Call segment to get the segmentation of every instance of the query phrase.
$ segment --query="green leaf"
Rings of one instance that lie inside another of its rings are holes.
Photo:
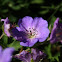
[[[34,61],[31,57],[31,62],[35,62]]]
[[[52,56],[51,53],[51,44],[50,44],[46,47],[45,48],[45,52],[48,56],[48,57],[50,60]]]
[[[5,9],[0,12],[4,13],[7,13],[8,11],[8,9]]]
[[[56,55],[56,56],[53,57],[59,62],[59,58],[58,58],[60,55],[59,51]]]
[[[8,38],[5,34],[2,38],[4,44],[7,45],[8,41]]]
[[[50,21],[49,23],[53,28],[54,23],[56,19],[56,18],[57,17],[53,16]]]
[[[21,46],[19,41],[14,40],[11,44],[8,45],[8,47],[14,47],[15,49],[16,50],[17,50],[22,47],[23,46]]]
[[[62,8],[61,8],[58,10],[62,12]]]
[[[9,0],[3,0],[5,1],[2,0],[2,5],[4,5],[8,3],[9,2],[11,1]]]
[[[10,17],[9,15],[9,20],[14,23],[15,21],[16,23],[17,18],[16,17],[11,15]]]
[[[15,4],[12,2],[11,2],[7,5],[10,7],[11,7]]]
[[[8,6],[12,8],[14,10],[19,10],[21,8],[20,5],[16,5],[16,6],[12,3],[8,4]]]
[[[57,62],[59,62],[59,58],[58,57],[60,56],[60,52],[58,52],[53,56],[51,52],[51,46],[53,45],[49,44],[46,48],[45,46],[45,52],[48,56],[48,59],[52,60],[51,61],[51,62],[55,61],[56,58]],[[56,46],[56,45],[55,44],[55,46]]]
[[[40,4],[38,3],[43,3],[45,1],[41,0],[33,0],[30,2],[34,4],[35,3]]]
[[[47,10],[40,11],[39,13],[41,14],[45,14],[49,12],[48,8]]]

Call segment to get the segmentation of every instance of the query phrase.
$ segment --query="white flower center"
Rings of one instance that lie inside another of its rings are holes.
[[[35,38],[37,36],[38,32],[37,30],[33,28],[29,28],[28,33],[28,37],[31,38]]]

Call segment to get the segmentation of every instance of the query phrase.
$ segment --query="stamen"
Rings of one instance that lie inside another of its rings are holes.
[[[37,30],[33,28],[29,28],[28,33],[28,37],[30,38],[32,38],[36,37],[38,31]]]

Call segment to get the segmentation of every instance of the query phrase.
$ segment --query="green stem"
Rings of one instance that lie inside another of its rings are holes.
[[[4,33],[0,36],[0,39],[3,37]]]
[[[31,62],[34,62],[33,58],[32,60],[31,58]]]
[[[51,17],[55,15],[55,14],[59,9],[62,4],[62,3],[55,8],[56,9],[53,13],[47,20],[50,20]]]

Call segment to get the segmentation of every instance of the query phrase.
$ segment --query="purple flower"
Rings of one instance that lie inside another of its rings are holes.
[[[12,53],[14,50],[13,48],[7,48],[3,51],[2,52],[2,47],[0,45],[0,62],[10,62],[11,61],[11,57]]]
[[[20,54],[17,54],[13,57],[21,60],[24,62],[31,62],[31,54],[28,52],[23,50]]]
[[[41,59],[42,59],[47,55],[41,51],[37,49],[35,49],[33,48],[31,52],[32,52],[32,57],[34,61],[35,62],[39,62],[40,60]]]
[[[23,50],[20,54],[17,54],[13,57],[21,60],[24,62],[31,62],[32,59],[34,62],[39,62],[41,58],[42,60],[46,55],[41,51],[37,49],[32,49],[30,54],[29,52]]]
[[[25,46],[32,47],[37,41],[41,42],[45,41],[49,34],[48,24],[46,20],[45,20],[41,17],[36,17],[33,19],[32,17],[26,16],[22,19],[19,19],[18,26],[19,24],[19,27],[13,28],[12,31],[12,35],[16,40],[21,41],[20,44],[20,45]]]
[[[1,19],[1,21],[4,21],[4,31],[9,38],[11,35],[9,31],[10,27],[10,25],[8,17],[5,19]]]
[[[62,23],[59,23],[59,18],[57,18],[55,22],[54,21],[54,25],[50,36],[50,43],[52,44],[58,41],[62,42]]]

